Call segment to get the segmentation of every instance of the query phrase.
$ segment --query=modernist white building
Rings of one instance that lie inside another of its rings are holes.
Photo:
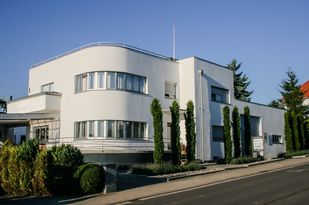
[[[120,44],[95,43],[87,45],[32,66],[29,72],[29,81],[28,96],[8,102],[8,114],[0,114],[0,121],[2,137],[13,134],[9,127],[22,125],[27,127],[26,138],[38,138],[47,145],[71,144],[78,147],[87,156],[95,160],[127,162],[140,160],[152,156],[153,148],[153,131],[150,107],[153,98],[158,98],[162,105],[164,116],[164,139],[165,151],[169,153],[169,145],[170,141],[169,128],[170,119],[169,108],[174,100],[178,101],[182,110],[186,110],[186,103],[192,99],[195,107],[197,142],[196,146],[198,159],[207,160],[223,157],[223,131],[222,110],[227,104],[231,109],[236,105],[242,115],[244,106],[249,106],[252,117],[251,123],[253,136],[260,139],[261,154],[267,157],[275,157],[280,153],[285,151],[283,124],[284,110],[273,108],[263,105],[235,100],[233,93],[233,72],[225,67],[197,57],[192,57],[180,60],[176,60],[147,51],[129,46]],[[184,121],[181,120],[181,142],[185,145],[185,134]]]

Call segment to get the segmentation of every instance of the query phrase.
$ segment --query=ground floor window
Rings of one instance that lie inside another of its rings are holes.
[[[96,138],[120,139],[126,139],[124,138],[131,139],[141,139],[145,138],[146,132],[146,123],[144,122],[127,121],[117,120],[98,120],[94,121],[87,121],[75,122],[75,129],[74,133],[75,139]]]
[[[218,126],[214,125],[213,127],[212,125],[212,137],[214,142],[224,142],[224,131],[223,126]]]
[[[49,129],[48,126],[37,126],[39,127],[34,127],[34,132],[35,138],[39,140],[42,143],[46,143],[48,140],[49,133]]]
[[[282,136],[278,135],[272,135],[272,140],[273,144],[282,144],[283,142]]]

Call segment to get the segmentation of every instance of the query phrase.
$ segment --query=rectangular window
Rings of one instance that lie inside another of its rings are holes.
[[[115,121],[107,121],[107,137],[110,138],[114,138],[116,137],[115,128]]]
[[[122,121],[117,121],[117,136],[115,137],[120,138],[124,138],[124,122]]]
[[[97,86],[98,88],[102,88],[105,89],[106,88],[105,85],[105,72],[98,72],[97,75]]]
[[[139,77],[139,92],[141,93],[145,93],[145,78],[143,77]]]
[[[140,136],[139,134],[140,138],[145,138],[145,131],[146,123],[141,122],[140,125]]]
[[[92,72],[90,73],[88,73],[88,89],[94,89],[94,74],[96,73]]]
[[[75,91],[78,92],[82,91],[82,75],[77,75],[75,81]]]
[[[107,72],[107,89],[115,89],[116,87],[116,73],[114,72]]]
[[[272,140],[273,144],[282,144],[283,142],[282,136],[278,135],[272,135]]]
[[[125,122],[126,136],[126,138],[132,138],[132,122],[127,122],[129,121]]]
[[[46,143],[48,140],[49,134],[49,130],[48,126],[40,126],[38,127],[34,127],[34,130],[35,138],[39,140],[40,143]]]
[[[133,90],[132,83],[133,85],[132,81],[133,83],[133,76],[129,74],[126,74],[126,89],[130,91]]]
[[[82,91],[88,90],[87,89],[87,74],[83,74],[82,77]]]
[[[125,88],[125,74],[123,73],[117,73],[117,89],[120,90],[124,90]]]
[[[87,122],[85,121],[83,122],[76,122],[75,125],[75,138],[79,139],[77,138],[81,139],[86,137],[86,132]]]
[[[41,91],[44,92],[49,92],[54,91],[54,83],[49,83],[41,86]]]
[[[133,76],[133,91],[138,92],[139,90],[139,77],[137,76]]]
[[[89,121],[88,124],[88,136],[90,137],[94,137],[94,121]]]
[[[168,98],[176,99],[176,83],[169,82],[165,81],[165,97]]]
[[[139,138],[139,122],[133,122],[133,137],[135,138]]]
[[[212,86],[211,87],[211,97],[212,101],[224,103],[229,103],[228,100],[228,93],[229,93],[227,89],[220,88]]]
[[[102,137],[101,138],[105,137],[105,135],[104,130],[105,132],[104,125],[104,121],[98,121],[98,137]]]
[[[224,133],[223,126],[214,126],[216,125],[212,126],[212,137],[214,142],[224,142]]]

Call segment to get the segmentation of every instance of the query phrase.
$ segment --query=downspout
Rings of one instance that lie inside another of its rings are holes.
[[[203,70],[199,70],[200,78],[200,94],[201,98],[200,96],[201,101],[200,101],[201,117],[201,150],[202,158],[201,158],[203,162],[205,161],[204,150],[204,116],[203,99],[203,87],[202,82],[203,74]]]

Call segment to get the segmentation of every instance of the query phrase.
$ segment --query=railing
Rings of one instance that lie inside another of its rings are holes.
[[[128,45],[119,43],[98,42],[94,43],[91,43],[71,50],[64,53],[48,59],[33,65],[32,64],[32,69],[41,65],[57,59],[73,53],[84,49],[92,47],[105,46],[121,47],[124,48],[140,52],[157,57],[167,60],[173,60],[172,58],[162,55],[149,51],[143,49]]]

